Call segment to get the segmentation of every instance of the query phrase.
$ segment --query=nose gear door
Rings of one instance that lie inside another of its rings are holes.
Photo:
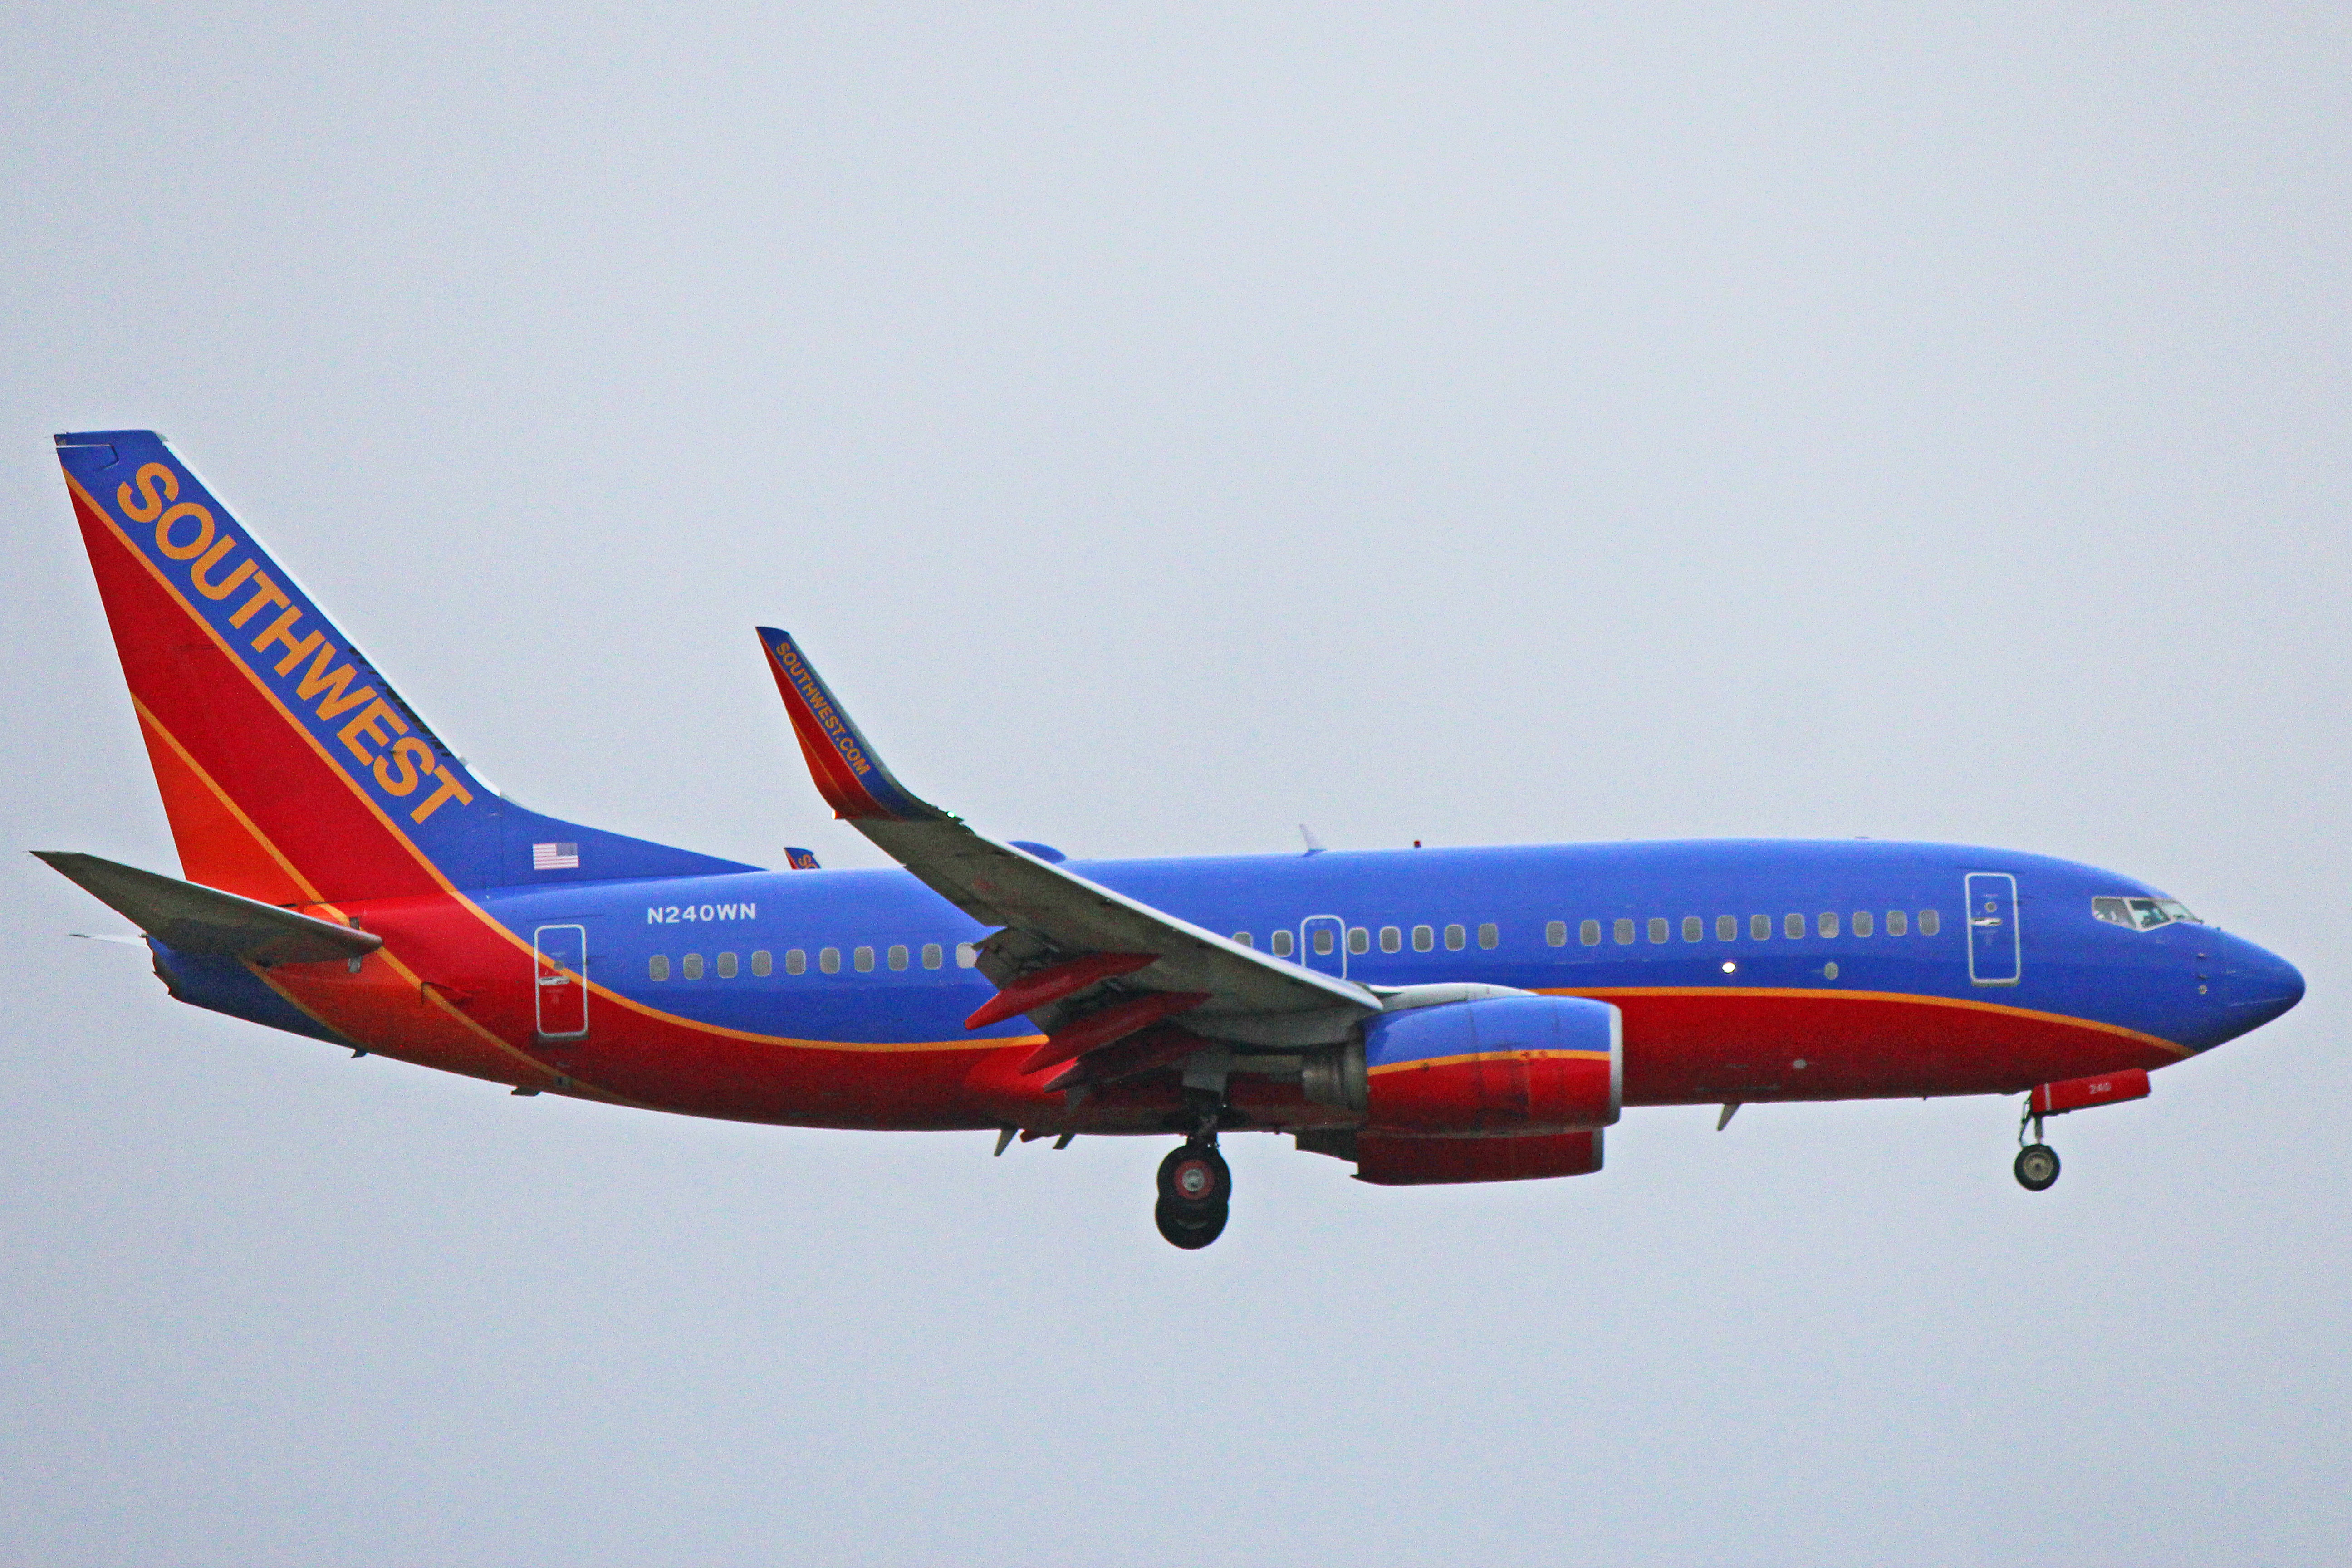
[[[2014,985],[2021,975],[2021,948],[2015,879],[2007,873],[1968,873],[1964,879],[1970,977],[1977,985]]]
[[[534,984],[536,1027],[539,1040],[583,1038],[588,1031],[586,980],[585,927],[577,923],[539,926],[534,932]]]
[[[1333,915],[1308,916],[1301,922],[1300,959],[1305,967],[1340,978],[1345,978],[1347,966],[1346,925],[1342,918]]]

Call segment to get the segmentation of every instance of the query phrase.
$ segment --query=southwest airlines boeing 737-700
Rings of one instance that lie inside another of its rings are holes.
[[[2038,855],[1916,842],[1696,841],[1080,862],[1043,845],[993,840],[899,784],[790,636],[761,627],[756,639],[819,792],[900,869],[825,871],[797,849],[782,873],[554,819],[500,797],[458,758],[152,431],[59,435],[57,448],[181,862],[181,879],[67,851],[41,858],[139,926],[167,991],[179,1001],[365,1052],[541,1092],[749,1122],[875,1130],[996,1130],[999,1139],[1123,1134],[1179,1139],[1159,1170],[1157,1223],[1177,1247],[1205,1247],[1224,1228],[1231,1188],[1220,1133],[1278,1131],[1376,1184],[1471,1183],[1593,1173],[1624,1105],[1710,1104],[1924,1096],[2024,1094],[2015,1175],[2036,1192],[2057,1179],[2042,1118],[2147,1094],[2149,1072],[2239,1037],[2294,1007],[2305,987],[2294,967],[2132,878]]]

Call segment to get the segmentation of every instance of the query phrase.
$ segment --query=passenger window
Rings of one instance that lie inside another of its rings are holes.
[[[718,954],[716,968],[719,978],[733,979],[738,977],[739,972],[738,955],[730,951]]]
[[[977,962],[977,953],[975,944],[966,942],[957,944],[955,952],[957,967],[964,969],[975,968]]]
[[[1874,934],[1874,921],[1872,913],[1866,910],[1854,912],[1852,918],[1852,928],[1853,935],[1860,938],[1868,938]]]
[[[649,961],[648,971],[649,980],[656,982],[667,982],[669,978],[670,971],[669,961],[667,955],[653,955]]]
[[[751,955],[751,967],[752,975],[756,978],[765,978],[771,976],[772,970],[772,956],[767,950],[755,950]]]
[[[1816,927],[1818,935],[1823,938],[1837,938],[1840,934],[1840,916],[1834,912],[1824,912],[1817,915]]]
[[[1635,939],[1635,930],[1634,921],[1628,918],[1618,918],[1613,922],[1612,933],[1614,942],[1620,945],[1630,945]]]
[[[1311,940],[1314,951],[1318,955],[1329,955],[1335,951],[1336,940],[1333,931],[1327,926],[1318,926],[1313,932]]]
[[[1906,911],[1898,910],[1888,911],[1886,918],[1886,933],[1893,937],[1902,937],[1907,934],[1907,917]]]
[[[1583,946],[1597,946],[1601,942],[1601,928],[1598,920],[1588,919],[1581,921],[1579,930],[1580,942]]]
[[[870,946],[861,945],[855,949],[853,958],[856,970],[859,973],[869,973],[875,968],[875,950]]]
[[[1648,937],[1652,944],[1662,944],[1667,942],[1669,934],[1669,922],[1664,917],[1651,917],[1647,922]]]
[[[1491,922],[1479,924],[1478,931],[1478,943],[1481,949],[1491,950],[1498,945],[1499,936],[1497,924]]]
[[[1716,918],[1716,939],[1722,942],[1733,942],[1738,938],[1738,918],[1725,913]]]
[[[1433,951],[1434,944],[1434,933],[1433,928],[1427,925],[1416,925],[1412,930],[1412,947],[1415,952],[1423,952]]]
[[[1275,930],[1271,936],[1271,951],[1276,957],[1289,958],[1293,952],[1293,936],[1287,928]]]
[[[840,951],[834,947],[825,947],[819,952],[819,968],[824,974],[835,974],[840,973],[841,963]]]
[[[1402,933],[1400,928],[1393,926],[1385,926],[1380,931],[1380,949],[1385,953],[1395,953],[1401,952],[1402,947]]]
[[[1930,937],[1938,935],[1940,926],[1940,917],[1937,910],[1930,909],[1918,911],[1917,926],[1920,935]]]
[[[1370,931],[1365,928],[1349,928],[1348,935],[1349,952],[1352,954],[1361,954],[1370,951]]]
[[[806,970],[806,955],[804,950],[793,949],[787,952],[785,963],[787,975],[797,976],[803,974]]]
[[[926,970],[940,970],[943,964],[943,952],[940,943],[925,943],[922,949],[922,964]]]
[[[683,956],[681,966],[683,978],[689,981],[699,980],[703,977],[704,968],[702,957],[698,953],[688,953]]]
[[[1232,940],[1241,947],[1254,949],[1254,934],[1246,931],[1232,932]]]
[[[894,944],[887,950],[887,960],[889,969],[895,972],[906,971],[909,964],[909,949],[902,944]]]
[[[1547,923],[1545,930],[1545,939],[1548,946],[1558,947],[1566,945],[1567,938],[1567,928],[1564,921],[1551,921]]]
[[[1466,934],[1465,927],[1459,924],[1449,924],[1444,929],[1444,936],[1445,945],[1448,951],[1461,951],[1466,944]]]
[[[1682,939],[1687,942],[1698,942],[1704,939],[1704,923],[1700,917],[1689,914],[1682,920]]]
[[[1759,913],[1751,915],[1749,919],[1749,932],[1751,939],[1759,941],[1768,940],[1773,935],[1770,916]]]
[[[1806,927],[1805,918],[1801,914],[1792,912],[1784,916],[1782,928],[1784,936],[1790,939],[1799,939],[1804,937]]]

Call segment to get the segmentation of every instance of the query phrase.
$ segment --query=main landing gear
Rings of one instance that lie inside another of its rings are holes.
[[[2061,1163],[2057,1152],[2043,1142],[2042,1118],[2032,1113],[2030,1108],[2021,1119],[2019,1139],[2021,1148],[2013,1164],[2013,1173],[2020,1184],[2031,1193],[2045,1191],[2056,1183],[2061,1171]],[[2026,1129],[2031,1125],[2034,1142],[2025,1145]]]
[[[1214,1129],[1195,1134],[1164,1159],[1158,1171],[1158,1201],[1154,1215],[1161,1235],[1172,1245],[1188,1250],[1204,1247],[1220,1237],[1227,1222],[1232,1184],[1230,1170],[1217,1150]]]

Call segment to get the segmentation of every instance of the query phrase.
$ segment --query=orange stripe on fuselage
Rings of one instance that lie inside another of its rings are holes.
[[[1372,1065],[1368,1069],[1368,1075],[1460,1066],[1492,1061],[1533,1061],[1545,1059],[1609,1061],[1612,1054],[1607,1051],[1569,1050],[1507,1050],[1471,1053]]]
[[[1815,1100],[2021,1092],[2034,1084],[2127,1067],[2162,1067],[2194,1053],[2157,1037],[2112,1024],[1969,999],[1912,994],[1749,987],[1609,987],[1550,992],[1611,1001],[1623,1015],[1624,1101],[1628,1104],[1712,1103],[1728,1100]]]

